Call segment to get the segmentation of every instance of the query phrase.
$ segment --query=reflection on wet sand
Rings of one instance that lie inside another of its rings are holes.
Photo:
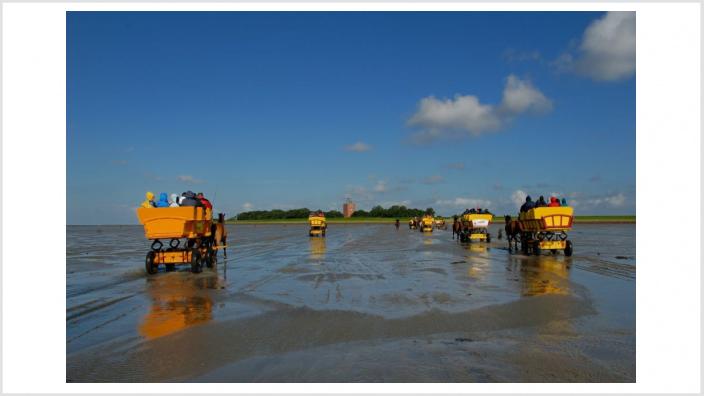
[[[315,260],[320,260],[325,258],[326,248],[326,239],[319,237],[310,237],[310,259]]]
[[[524,257],[520,259],[512,257],[512,264],[521,276],[521,288],[523,296],[531,296],[549,294],[562,295],[566,295],[570,294],[569,285],[569,258],[546,255],[535,257]]]
[[[467,243],[461,245],[472,254],[467,255],[467,262],[469,263],[468,270],[468,277],[475,279],[479,279],[484,277],[490,268],[489,247],[483,243]]]
[[[206,290],[217,287],[217,273],[204,273],[203,276],[193,277],[189,272],[175,272],[161,275],[149,279],[147,289],[152,301],[151,309],[143,318],[139,326],[139,333],[148,339],[159,338],[198,324],[206,323],[212,319],[212,307],[213,303]]]

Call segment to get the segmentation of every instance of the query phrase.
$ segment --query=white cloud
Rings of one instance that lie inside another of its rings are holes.
[[[423,143],[437,139],[447,137],[478,136],[484,133],[499,130],[519,115],[526,113],[544,113],[552,110],[552,102],[529,81],[520,79],[514,75],[509,75],[506,80],[501,103],[497,106],[489,104],[482,104],[477,96],[469,95],[457,95],[453,98],[438,99],[432,96],[421,99],[416,112],[408,121],[409,126],[423,129],[413,135],[412,140],[417,143]]]
[[[402,206],[410,207],[412,201],[408,200],[404,200],[400,201],[385,201],[378,204],[385,208],[388,208],[395,205]]]
[[[552,110],[552,102],[541,92],[532,85],[530,81],[522,80],[511,74],[507,79],[506,85],[503,92],[503,98],[501,106],[501,110],[509,115],[517,115],[523,113],[544,113]]]
[[[436,134],[438,130],[456,130],[467,131],[473,135],[478,135],[483,132],[498,129],[502,121],[497,117],[493,105],[481,104],[477,96],[467,95],[456,95],[453,99],[440,100],[432,96],[421,99],[417,112],[409,119],[409,125],[428,128],[427,133]]]
[[[555,62],[556,66],[562,70],[571,71],[598,81],[614,81],[629,78],[635,73],[636,65],[636,12],[608,12],[602,17],[592,22],[585,31],[579,45],[577,54],[563,53]]]
[[[345,146],[344,150],[348,151],[353,152],[365,152],[371,150],[371,146],[365,143],[361,142],[357,142],[353,144]]]
[[[432,175],[427,177],[422,180],[422,183],[427,184],[436,184],[444,182],[444,177],[440,175]]]
[[[253,204],[249,202],[245,202],[242,206],[242,209],[246,211],[251,211],[254,207],[254,205]]]
[[[517,190],[512,193],[511,197],[511,201],[515,204],[516,207],[520,207],[525,202],[527,195],[527,193],[522,190]]]
[[[192,177],[194,176],[188,175],[179,175],[178,177],[177,175],[177,180],[183,183],[196,184],[200,184],[204,182],[203,180]]]
[[[458,197],[453,199],[447,200],[436,200],[435,205],[449,206],[457,208],[487,208],[491,206],[491,201],[489,200],[473,198],[468,198]]]
[[[376,192],[386,192],[388,188],[386,182],[382,180],[378,180],[373,188],[373,191]]]
[[[624,205],[626,198],[623,193],[619,193],[619,194],[608,196],[596,198],[588,200],[588,204],[593,206],[608,205],[614,207],[620,207]]]

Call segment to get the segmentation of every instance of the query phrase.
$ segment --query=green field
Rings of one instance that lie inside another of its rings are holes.
[[[618,215],[620,216],[575,216],[575,223],[636,223],[636,216]],[[330,224],[357,224],[394,223],[396,218],[359,217],[358,217],[351,218],[333,218],[326,220]],[[269,220],[255,220],[233,221],[228,221],[229,224],[306,224],[308,219],[271,219]],[[497,223],[504,223],[504,218],[500,216],[495,216],[493,221]],[[411,218],[400,218],[401,223],[406,225]],[[453,222],[451,217],[445,218],[448,223]]]

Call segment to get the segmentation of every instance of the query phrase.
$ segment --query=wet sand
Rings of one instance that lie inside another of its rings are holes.
[[[326,238],[308,238],[306,225],[231,225],[226,279],[222,262],[214,269],[194,276],[185,265],[176,271],[146,276],[143,263],[149,245],[140,226],[67,226],[67,382],[609,382],[635,382],[635,224],[577,225],[569,235],[576,249],[573,258],[548,254],[539,257],[508,253],[506,241],[495,238],[500,225],[492,227],[493,243],[461,245],[452,240],[450,230],[424,234],[387,224],[331,225]]]

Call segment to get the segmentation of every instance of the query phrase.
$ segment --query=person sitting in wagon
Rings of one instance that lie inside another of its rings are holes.
[[[149,208],[156,207],[156,203],[154,201],[154,194],[151,192],[146,192],[146,199],[141,205],[141,207],[145,208]]]
[[[547,203],[542,195],[541,195],[538,200],[535,204],[535,207],[546,207],[547,205]]]
[[[209,209],[212,209],[212,205],[209,200],[207,200],[202,192],[199,192],[196,197],[202,204],[204,206]]]
[[[559,201],[556,197],[552,196],[554,197],[550,197],[550,203],[547,205],[550,207],[559,207],[561,206]]]
[[[174,193],[172,193],[171,196],[171,200],[169,206],[170,207],[179,207],[179,198],[178,194]]]
[[[526,199],[525,203],[520,207],[520,212],[526,212],[529,210],[534,208],[535,207],[535,203],[532,200],[530,196],[527,196]]]
[[[196,194],[189,190],[189,191],[184,192],[182,195],[181,206],[188,206],[203,207],[204,205],[198,198],[197,200]]]
[[[167,198],[167,194],[165,193],[160,193],[159,201],[157,202],[156,203],[156,207],[160,208],[169,207],[169,203]]]

